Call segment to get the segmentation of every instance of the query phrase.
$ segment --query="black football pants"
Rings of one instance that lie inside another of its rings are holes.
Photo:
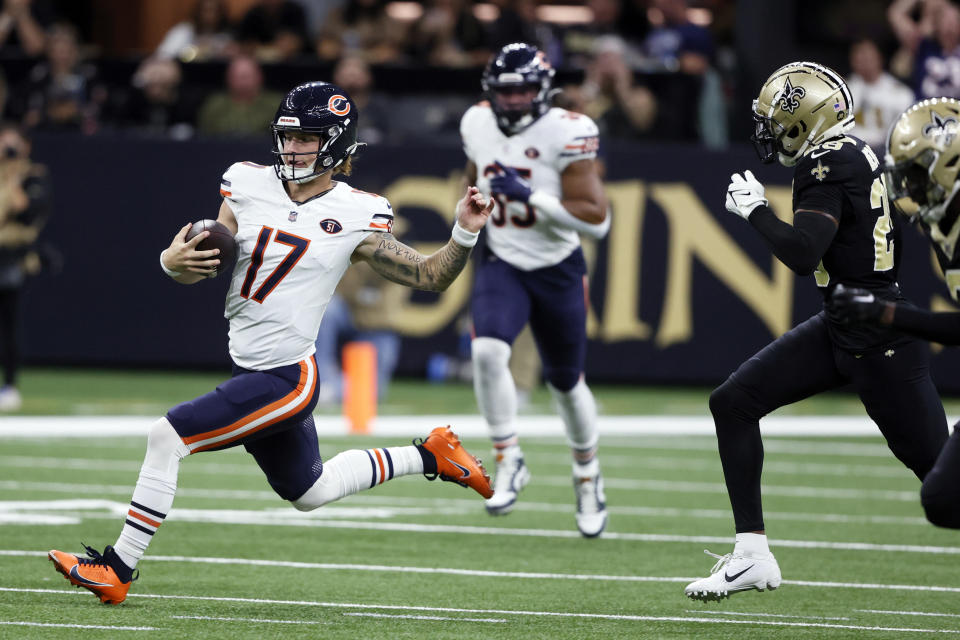
[[[15,385],[19,361],[18,338],[17,333],[18,315],[19,289],[8,289],[0,288],[0,362],[4,375],[2,385]]]
[[[894,455],[922,480],[932,468],[948,436],[945,414],[929,371],[929,351],[925,342],[915,340],[859,357],[836,347],[829,337],[826,321],[822,313],[809,319],[777,339],[741,365],[710,397],[710,408],[715,421],[719,452],[738,533],[764,530],[761,501],[761,478],[763,450],[758,420],[775,409],[848,383],[853,385],[869,415],[878,426]]]
[[[937,526],[960,529],[960,421],[954,426],[954,430],[933,467],[924,480],[921,492],[921,501],[929,521]]]

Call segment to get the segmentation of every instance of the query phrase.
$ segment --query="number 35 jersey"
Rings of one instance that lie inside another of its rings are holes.
[[[837,284],[868,289],[883,300],[903,300],[896,282],[901,250],[899,222],[891,215],[881,166],[875,154],[863,141],[851,136],[843,136],[826,142],[807,151],[795,167],[793,186],[793,211],[810,210],[829,214],[837,222],[837,231],[814,275],[824,297],[831,336],[837,345],[849,351],[862,351],[888,344],[895,340],[898,334],[878,327],[840,325],[831,315],[830,295]]]
[[[485,196],[490,196],[490,178],[498,172],[494,163],[515,168],[531,187],[561,198],[561,175],[568,165],[579,160],[595,158],[598,148],[598,129],[589,117],[558,108],[552,108],[527,128],[512,136],[506,136],[497,126],[494,114],[486,101],[467,109],[461,121],[460,130],[465,153],[477,168],[477,186]],[[495,206],[486,226],[488,247],[497,257],[522,270],[528,271],[559,264],[581,244],[576,231],[549,221],[533,207],[523,202],[510,200],[495,194]]]
[[[393,214],[389,203],[383,197],[353,189],[344,182],[336,182],[331,190],[300,203],[292,201],[272,168],[248,163],[237,163],[230,167],[221,179],[221,192],[237,221],[238,256],[226,300],[225,316],[229,321],[229,353],[236,364],[247,369],[262,370],[299,362],[315,352],[315,341],[324,312],[358,245],[372,232],[392,231]]]

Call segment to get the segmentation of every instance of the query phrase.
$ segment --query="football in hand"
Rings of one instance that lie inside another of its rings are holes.
[[[237,254],[237,246],[234,236],[226,226],[212,219],[204,219],[195,222],[187,233],[185,239],[189,241],[203,231],[209,231],[210,235],[201,241],[195,248],[200,251],[219,249],[221,253],[216,257],[221,261],[217,268],[217,275],[230,270],[235,262]]]

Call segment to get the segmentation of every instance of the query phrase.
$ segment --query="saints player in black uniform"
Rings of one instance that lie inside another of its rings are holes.
[[[853,103],[847,86],[835,72],[815,63],[797,62],[776,70],[764,84],[753,106],[756,129],[752,139],[762,160],[794,167],[793,225],[780,221],[766,203],[763,186],[748,172],[733,175],[726,197],[726,209],[745,218],[760,233],[776,257],[798,274],[813,275],[825,298],[824,310],[792,329],[741,365],[710,397],[725,480],[733,510],[737,534],[734,552],[719,558],[709,577],[690,583],[684,591],[693,599],[719,599],[739,590],[777,588],[782,580],[779,568],[768,547],[762,513],[760,487],[763,453],[758,420],[777,408],[843,385],[851,383],[894,454],[921,479],[930,471],[947,437],[946,419],[930,374],[926,344],[880,326],[846,326],[839,322],[828,295],[841,283],[869,290],[876,298],[907,304],[896,283],[900,244],[896,220],[890,216],[883,173],[875,153],[862,141],[845,133],[853,126]]]
[[[890,197],[897,208],[918,224],[931,242],[953,299],[960,302],[960,253],[956,244],[960,233],[960,198],[955,197],[960,188],[960,101],[952,98],[935,98],[919,102],[905,111],[894,124],[887,139],[886,173]],[[855,325],[864,322],[894,329],[946,345],[960,345],[960,312],[935,313],[881,299],[870,291],[858,288],[838,287],[833,294],[834,306],[841,318]],[[928,519],[938,526],[960,529],[960,422],[924,481],[921,491],[921,501]]]

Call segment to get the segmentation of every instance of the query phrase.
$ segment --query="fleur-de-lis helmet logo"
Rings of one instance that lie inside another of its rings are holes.
[[[806,92],[803,87],[793,87],[788,77],[776,101],[781,109],[791,114],[793,114],[800,105],[798,100],[805,96]]]
[[[921,132],[924,137],[930,138],[938,145],[944,147],[949,146],[958,133],[958,120],[949,116],[945,117],[933,110],[930,110],[931,121],[923,126]]]

